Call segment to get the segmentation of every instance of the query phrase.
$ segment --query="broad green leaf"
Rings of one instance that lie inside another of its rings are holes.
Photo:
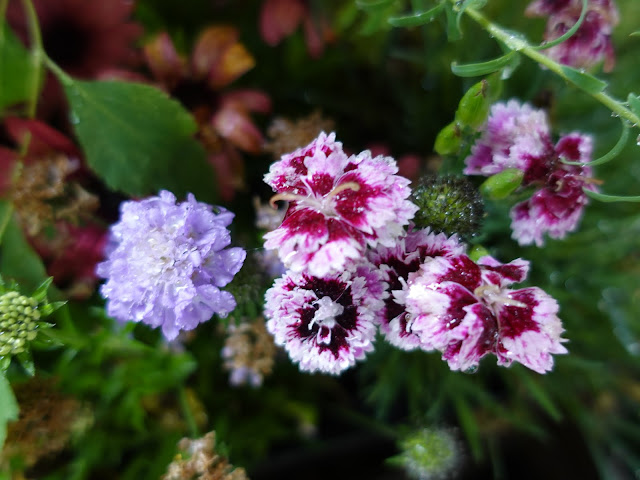
[[[0,274],[7,279],[13,279],[19,284],[24,292],[30,292],[36,290],[48,277],[44,266],[40,258],[34,251],[28,243],[19,225],[14,217],[10,213],[10,204],[6,202],[0,202],[0,211],[4,213],[9,212],[10,216],[4,233],[0,247]]]
[[[596,94],[601,92],[607,87],[607,83],[597,78],[592,75],[574,68],[562,65],[561,68],[567,79],[583,90],[591,94]]]
[[[622,196],[608,195],[599,193],[583,188],[584,193],[591,198],[600,201],[607,203],[618,202],[630,202],[635,203],[640,202],[640,196]]]
[[[359,8],[365,10],[374,10],[384,8],[393,4],[397,0],[356,0],[355,4]]]
[[[463,77],[467,77],[480,76],[492,73],[510,64],[516,56],[516,52],[510,52],[505,55],[489,61],[477,63],[459,65],[454,62],[451,65],[452,72],[457,75]]]
[[[150,86],[135,83],[112,81],[84,81],[74,80],[64,85],[71,109],[70,116],[74,129],[86,155],[88,164],[111,188],[135,196],[157,193],[161,189],[169,189],[179,197],[189,191],[195,194],[198,200],[212,202],[216,201],[214,173],[206,161],[204,149],[193,137],[197,129],[194,119],[178,102],[170,98],[163,92]]]
[[[18,418],[19,408],[10,385],[3,373],[0,376],[0,450],[2,449],[7,435],[7,422],[19,419]]]
[[[389,23],[393,26],[398,27],[413,27],[423,25],[429,23],[434,20],[444,7],[444,3],[441,3],[436,6],[424,12],[416,13],[412,15],[397,17],[392,17],[388,19]]]
[[[518,188],[522,182],[525,173],[521,170],[512,168],[510,169],[506,169],[501,172],[491,176],[480,186],[480,191],[485,195],[492,199],[496,200],[505,198]]]
[[[461,132],[459,127],[455,121],[454,121],[442,129],[437,136],[435,141],[434,150],[440,155],[454,154],[459,150],[461,143]]]
[[[29,98],[29,80],[36,72],[29,53],[14,34],[4,22],[0,24],[0,109],[23,102]]]

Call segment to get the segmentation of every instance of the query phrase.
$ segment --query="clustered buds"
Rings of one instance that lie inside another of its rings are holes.
[[[34,340],[37,335],[38,322],[41,316],[38,310],[38,302],[33,298],[22,295],[15,291],[10,291],[0,296],[0,356],[15,355],[24,352],[28,347],[28,343]]]

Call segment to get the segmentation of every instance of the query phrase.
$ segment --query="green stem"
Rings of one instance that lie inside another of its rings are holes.
[[[179,402],[186,422],[188,427],[190,436],[193,438],[198,438],[200,434],[196,421],[188,401],[186,390],[184,386],[183,386],[178,389],[179,398]]]
[[[492,22],[479,12],[473,8],[469,7],[464,11],[491,35],[502,42],[512,50],[523,54],[535,61],[543,65],[564,79],[592,97],[607,107],[618,116],[628,121],[631,125],[636,126],[640,125],[640,118],[627,108],[623,104],[606,93],[602,92],[594,93],[588,91],[578,85],[568,77],[563,69],[563,66],[541,53],[524,38],[499,26]]]
[[[74,84],[73,78],[66,73],[49,57],[45,53],[44,58],[44,62],[49,70],[51,70],[61,83],[66,86],[70,86]]]
[[[33,72],[29,82],[29,91],[30,93],[27,106],[27,117],[34,118],[36,114],[40,85],[40,81],[42,73],[42,65],[45,54],[44,52],[38,18],[35,9],[31,0],[22,0],[23,7],[26,14],[30,37],[32,43],[30,56],[33,67]]]

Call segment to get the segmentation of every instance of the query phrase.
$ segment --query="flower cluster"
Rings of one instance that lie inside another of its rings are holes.
[[[522,246],[534,243],[541,247],[544,243],[544,233],[555,239],[564,238],[567,233],[576,230],[588,198],[583,189],[596,190],[590,167],[585,165],[572,165],[567,162],[587,163],[591,160],[592,140],[590,136],[574,132],[564,135],[554,146],[546,116],[542,110],[536,110],[527,104],[521,105],[515,100],[494,105],[481,136],[472,149],[470,156],[466,158],[465,174],[491,176],[511,167],[523,171],[522,187],[535,187],[536,191],[529,199],[514,206],[511,212],[513,236]]]
[[[266,293],[265,315],[268,329],[302,370],[339,374],[371,352],[377,329],[394,346],[406,350],[440,351],[453,370],[474,368],[486,353],[495,353],[501,366],[517,361],[542,374],[552,368],[551,353],[565,353],[560,336],[562,329],[555,300],[538,288],[509,289],[509,285],[525,280],[529,262],[520,259],[505,265],[490,257],[483,257],[477,265],[465,253],[465,247],[455,234],[435,233],[428,228],[404,230],[416,208],[408,200],[407,181],[395,175],[396,167],[392,159],[381,157],[371,158],[369,151],[347,158],[333,135],[322,134],[307,147],[297,150],[272,166],[265,179],[278,193],[274,198],[291,201],[282,225],[265,236],[267,248],[276,249],[288,270]]]
[[[615,56],[611,39],[612,30],[619,21],[619,15],[614,0],[589,0],[586,14],[582,23],[576,32],[568,39],[558,45],[552,47],[547,50],[549,56],[560,63],[578,68],[591,68],[604,60],[604,70],[608,72],[614,68]],[[533,17],[548,17],[545,35],[545,40],[550,41],[561,36],[574,26],[579,19],[582,9],[582,0],[535,0],[526,8],[526,15]]]
[[[101,286],[101,293],[107,300],[107,313],[120,321],[131,320],[162,328],[163,335],[170,340],[175,338],[181,330],[192,330],[199,324],[210,319],[214,313],[224,317],[236,307],[234,296],[219,289],[229,283],[242,266],[247,253],[241,247],[227,248],[231,241],[228,229],[234,215],[220,207],[215,214],[211,206],[196,201],[192,194],[188,196],[187,201],[177,204],[175,196],[166,190],[158,195],[141,201],[128,201],[121,204],[121,220],[111,227],[111,237],[106,249],[106,260],[97,266],[97,274],[108,281]]]

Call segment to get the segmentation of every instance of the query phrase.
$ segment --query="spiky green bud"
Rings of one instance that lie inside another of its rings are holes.
[[[479,232],[484,212],[482,198],[471,182],[464,178],[450,175],[441,176],[431,175],[421,179],[417,187],[413,190],[412,200],[420,208],[413,219],[418,228],[430,227],[434,232],[443,232],[448,235],[457,234],[464,238],[471,238]]]
[[[410,434],[399,442],[401,454],[393,458],[392,462],[404,468],[410,477],[421,480],[448,478],[455,469],[459,466],[462,455],[460,445],[452,431],[448,429],[423,429]]]

